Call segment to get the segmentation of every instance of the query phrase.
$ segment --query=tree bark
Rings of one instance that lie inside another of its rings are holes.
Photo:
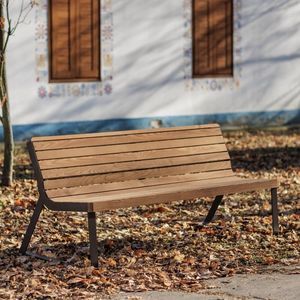
[[[12,126],[10,114],[10,108],[8,96],[7,85],[7,81],[5,63],[5,46],[4,30],[5,29],[1,28],[0,35],[0,88],[0,97],[2,108],[2,115],[1,119],[3,127],[4,143],[4,160],[2,176],[2,186],[10,186],[13,181],[13,173],[14,151],[14,142]],[[0,17],[3,18],[3,7],[4,3],[0,0]]]
[[[7,98],[6,99],[3,105],[2,110],[2,118],[4,138],[4,160],[2,178],[2,185],[5,186],[11,186],[11,185],[13,181],[13,173],[14,151],[14,142],[12,126],[10,114],[10,108],[7,94],[3,96]],[[4,74],[3,81],[5,81],[5,76]],[[6,82],[3,84],[6,85]]]

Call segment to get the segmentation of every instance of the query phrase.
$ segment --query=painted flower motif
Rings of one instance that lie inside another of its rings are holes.
[[[44,54],[38,54],[36,58],[37,64],[38,67],[41,68],[45,67],[46,63],[46,58]]]
[[[45,25],[43,24],[38,24],[36,27],[36,39],[45,39],[47,35],[47,30]]]
[[[104,40],[108,40],[112,39],[112,27],[110,26],[106,26],[103,28],[102,35],[102,36]]]
[[[112,92],[112,86],[110,84],[106,84],[104,88],[105,93],[108,95],[110,95]]]
[[[40,86],[42,87],[39,87],[38,92],[38,96],[43,99],[43,98],[47,97],[47,91],[45,87],[44,86]]]
[[[80,87],[78,86],[73,86],[72,89],[72,95],[77,97],[80,96]]]
[[[218,86],[217,82],[218,81],[214,80],[210,83],[210,86],[211,90],[215,91],[216,89],[217,91]]]

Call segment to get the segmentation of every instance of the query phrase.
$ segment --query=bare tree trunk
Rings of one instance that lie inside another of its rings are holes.
[[[4,30],[5,29],[1,28],[0,35],[0,88],[0,99],[2,107],[2,115],[1,119],[3,127],[4,141],[4,161],[2,177],[2,185],[6,186],[10,186],[13,181],[13,173],[14,151],[14,143],[12,125],[10,115],[10,109],[7,88],[7,83],[5,63],[5,50],[6,46],[4,40]],[[3,3],[0,3],[0,17],[3,18]]]
[[[10,109],[8,97],[7,93],[2,97],[6,97],[5,98],[2,109],[2,118],[4,138],[4,161],[2,179],[2,185],[7,186],[11,186],[11,185],[13,181],[13,173],[14,151],[14,140],[13,135],[12,124],[10,116]],[[6,86],[6,75],[4,70],[3,82],[4,80],[4,86]]]

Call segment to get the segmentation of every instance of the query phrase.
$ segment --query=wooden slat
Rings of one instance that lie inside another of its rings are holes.
[[[73,1],[69,0],[52,0],[50,7],[50,59],[51,79],[64,79],[71,78],[75,75],[76,71],[74,61],[74,54],[75,56],[74,48],[75,34],[74,29],[71,25],[71,21],[75,18],[74,8],[75,8]]]
[[[111,145],[122,144],[137,143],[141,142],[170,140],[187,138],[200,137],[207,137],[221,135],[221,132],[219,128],[209,128],[207,129],[200,129],[187,130],[177,131],[174,135],[174,132],[158,132],[154,133],[134,134],[123,135],[121,136],[95,137],[95,136],[83,139],[69,139],[65,140],[51,141],[35,142],[34,145],[36,151],[47,150],[65,149],[74,148],[96,146]]]
[[[148,129],[150,128],[145,129],[131,130],[118,131],[114,131],[95,133],[80,134],[64,135],[50,136],[34,137],[30,140],[33,142],[44,141],[51,141],[72,139],[84,139],[92,137],[103,137],[127,135],[138,134],[145,134],[159,132],[174,132],[175,135],[177,131],[195,129],[219,128],[221,127],[217,124],[208,124],[206,125],[195,125],[191,126],[173,127],[154,129]]]
[[[41,170],[54,169],[67,167],[84,166],[100,164],[122,162],[137,161],[153,159],[193,155],[198,154],[205,154],[223,152],[227,151],[225,144],[215,144],[217,145],[199,146],[182,148],[166,149],[153,150],[147,151],[133,152],[118,154],[110,154],[94,156],[85,156],[72,158],[58,159],[43,160],[39,162]]]
[[[179,148],[192,146],[207,145],[219,144],[224,143],[223,136],[215,136],[217,137],[195,138],[185,139],[165,141],[155,142],[147,142],[131,144],[125,144],[109,146],[88,147],[84,148],[72,149],[67,149],[44,151],[36,151],[38,160],[52,159],[57,158],[66,158],[93,155],[108,154],[128,152],[134,152],[146,150],[163,149]]]
[[[211,183],[198,181],[169,184],[155,187],[146,187],[138,189],[132,189],[119,193],[118,191],[108,192],[105,194],[85,195],[53,198],[53,201],[58,202],[74,202],[93,203],[93,207],[94,211],[104,210],[150,204],[174,201],[175,200],[191,199],[203,196],[212,196],[257,190],[269,188],[278,186],[276,180],[252,180],[236,178],[232,180],[217,180]]]
[[[208,187],[212,186],[217,183],[218,184],[230,183],[230,184],[238,182],[243,179],[241,179],[233,175],[232,176],[223,178],[219,178],[205,179],[174,182],[164,183],[160,183],[159,178],[151,179],[156,182],[156,185],[137,186],[133,186],[125,187],[121,190],[114,190],[97,192],[86,194],[72,195],[60,197],[52,197],[52,201],[61,201],[70,202],[77,201],[90,202],[91,203],[100,199],[100,202],[104,197],[111,196],[118,197],[122,198],[122,195],[126,195],[130,193],[139,193],[139,197],[143,192],[147,193],[152,190],[158,190],[162,188],[164,189],[170,187],[170,191],[177,192],[178,188],[184,185],[189,186],[197,186],[199,190],[204,187]]]
[[[231,169],[230,161],[223,161],[219,162],[207,163],[188,165],[184,166],[176,166],[161,168],[144,170],[140,170],[130,171],[118,173],[112,173],[68,178],[47,180],[44,181],[44,185],[46,190],[59,188],[66,187],[81,186],[100,183],[119,181],[124,181],[136,179],[145,178],[167,176],[184,174],[191,173],[204,172]]]
[[[201,155],[186,156],[171,158],[167,158],[150,160],[126,162],[122,163],[106,164],[95,165],[75,167],[47,170],[43,171],[42,174],[44,179],[61,178],[79,176],[108,173],[148,169],[159,168],[174,166],[179,166],[190,165],[200,163],[206,163],[220,161],[229,160],[229,156],[227,152],[219,152],[221,153],[216,153]]]
[[[206,172],[204,173],[188,174],[172,176],[168,176],[156,178],[150,178],[139,180],[131,180],[122,182],[118,182],[99,184],[69,188],[63,188],[51,190],[48,191],[47,194],[49,198],[65,197],[77,195],[98,193],[110,191],[118,191],[122,192],[122,190],[126,189],[143,187],[148,186],[154,186],[167,184],[171,183],[182,182],[196,181],[205,180],[213,180],[223,178],[230,178],[234,177],[232,170],[221,170],[223,171]]]
[[[100,79],[100,10],[100,0],[77,0],[78,11],[76,20],[77,38],[77,70],[79,78],[89,78]]]

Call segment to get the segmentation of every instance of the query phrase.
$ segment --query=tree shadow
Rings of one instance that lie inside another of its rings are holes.
[[[269,171],[274,168],[279,169],[300,168],[300,147],[272,147],[268,148],[257,148],[253,149],[231,150],[229,151],[232,163],[233,169],[244,169],[250,171]]]

